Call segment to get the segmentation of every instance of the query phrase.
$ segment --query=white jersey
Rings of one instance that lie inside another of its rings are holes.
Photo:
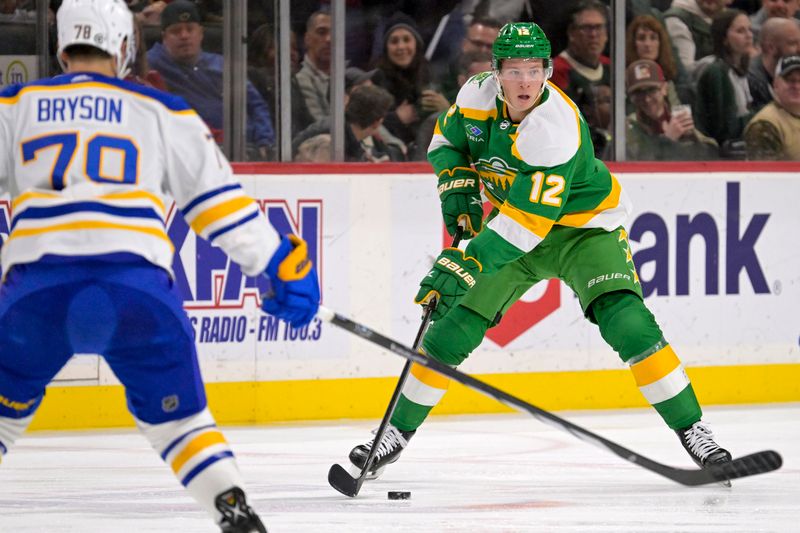
[[[221,247],[249,276],[261,273],[281,240],[277,233],[234,177],[230,165],[218,149],[208,128],[183,99],[149,88],[97,74],[72,73],[23,85],[11,86],[0,92],[0,194],[9,193],[12,199],[11,231],[0,253],[3,275],[15,264],[35,262],[46,255],[95,257],[121,253],[133,253],[170,272],[174,248],[166,231],[168,197],[172,197],[192,228],[204,238]]]

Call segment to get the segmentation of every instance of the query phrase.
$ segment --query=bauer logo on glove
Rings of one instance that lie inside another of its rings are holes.
[[[469,188],[473,189],[477,188],[477,180],[472,178],[466,179],[462,178],[444,182],[438,186],[438,192],[440,195],[444,192],[454,189],[465,188]]]
[[[466,256],[463,251],[457,248],[445,248],[435,262],[434,267],[423,279],[420,284],[420,288],[415,298],[417,304],[427,305],[433,298],[437,298],[437,305],[430,317],[434,320],[437,320],[446,314],[450,308],[454,307],[467,291],[476,284],[477,275],[481,272],[482,266],[475,258]]]
[[[453,272],[457,276],[463,279],[468,286],[470,288],[474,286],[476,282],[475,278],[471,275],[469,271],[462,267],[460,264],[445,257],[440,257],[436,263]],[[431,271],[427,276],[431,278],[435,271]]]
[[[446,170],[439,175],[438,192],[440,197],[443,220],[450,235],[454,235],[460,221],[464,226],[464,238],[471,238],[481,231],[483,214],[483,204],[480,194],[480,186],[477,174],[474,169],[465,167],[458,167],[451,170]]]

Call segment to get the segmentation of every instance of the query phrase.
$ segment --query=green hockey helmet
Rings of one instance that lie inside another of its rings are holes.
[[[506,24],[501,28],[492,48],[492,66],[494,70],[499,70],[502,59],[519,58],[540,58],[544,60],[544,68],[552,67],[551,52],[551,44],[540,26],[534,23],[522,22],[513,22]]]

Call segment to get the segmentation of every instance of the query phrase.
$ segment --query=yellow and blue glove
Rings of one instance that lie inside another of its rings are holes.
[[[469,289],[475,285],[477,276],[482,271],[482,266],[475,258],[466,256],[463,251],[457,248],[445,248],[435,262],[433,267],[423,279],[420,284],[420,288],[414,300],[417,304],[426,305],[435,297],[438,301],[435,309],[431,315],[432,320],[437,320],[445,315],[451,308],[456,306],[460,300]]]
[[[307,243],[299,237],[290,234],[282,237],[280,245],[270,260],[264,274],[271,282],[271,291],[262,300],[262,310],[289,323],[294,327],[302,327],[311,322],[318,310],[320,299],[320,291],[316,272],[307,254]]]
[[[479,176],[474,170],[470,169],[463,170],[459,168],[451,174],[443,173],[440,177],[438,183],[438,191],[440,198],[443,220],[449,234],[454,236],[460,220],[464,222],[464,228],[463,238],[468,239],[474,237],[482,229],[483,209],[483,203],[480,193]]]

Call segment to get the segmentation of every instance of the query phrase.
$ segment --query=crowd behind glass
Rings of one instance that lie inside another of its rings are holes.
[[[800,160],[800,0],[627,0],[625,11],[625,114],[625,158],[631,160]],[[552,82],[573,99],[589,124],[598,158],[612,159],[612,60],[609,56],[610,1],[488,0],[393,1],[347,0],[345,19],[345,161],[423,161],[437,116],[454,104],[459,88],[473,75],[491,69],[491,45],[500,27],[508,21],[535,21],[551,39],[554,63]],[[127,0],[136,17],[139,51],[129,79],[183,96],[202,116],[219,142],[223,139],[222,0]],[[328,162],[331,157],[331,109],[332,20],[330,1],[292,0],[290,12],[291,119],[292,151],[294,161]],[[247,158],[253,162],[276,159],[276,54],[274,0],[247,0]],[[0,0],[0,55],[24,54],[36,24],[35,0]],[[51,13],[58,8],[59,0],[50,0]]]

